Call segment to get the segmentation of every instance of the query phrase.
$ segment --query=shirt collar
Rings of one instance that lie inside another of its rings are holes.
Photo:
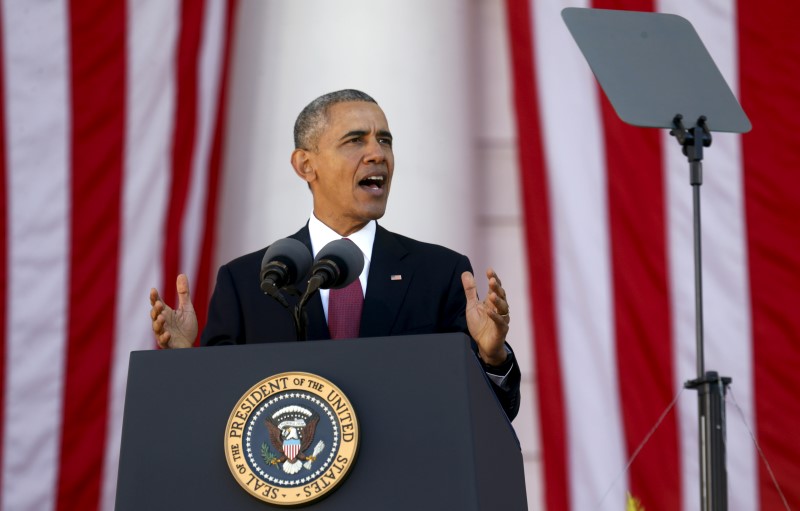
[[[324,246],[331,242],[343,238],[337,233],[321,221],[312,213],[310,217],[308,225],[312,248],[314,258]],[[376,231],[377,223],[375,220],[371,220],[362,229],[347,236],[347,238],[357,245],[365,257],[365,266],[367,266],[371,258]]]

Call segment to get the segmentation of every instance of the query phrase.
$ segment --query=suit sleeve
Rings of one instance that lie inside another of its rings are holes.
[[[506,413],[509,420],[513,420],[518,413],[520,405],[520,390],[521,372],[511,347],[506,343],[508,357],[503,365],[496,367],[489,366],[482,361],[478,355],[478,348],[476,342],[472,339],[472,347],[479,361],[496,396]],[[473,272],[468,257],[462,256],[452,275],[448,293],[448,303],[446,316],[451,319],[452,331],[461,331],[469,335],[466,319],[466,298],[461,281],[461,274],[465,271]]]
[[[496,396],[505,410],[509,420],[513,420],[518,413],[520,405],[520,391],[521,373],[513,351],[507,342],[506,347],[508,353],[508,357],[502,365],[497,367],[489,366],[478,357],[483,368],[491,384]],[[474,347],[477,353],[477,346]]]
[[[210,300],[207,321],[201,337],[201,346],[207,346],[233,344],[243,344],[244,340],[242,309],[233,279],[227,265],[222,265],[218,271],[215,288]]]

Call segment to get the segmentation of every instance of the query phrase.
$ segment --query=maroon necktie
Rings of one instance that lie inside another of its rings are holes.
[[[359,334],[360,323],[363,304],[363,293],[359,278],[356,278],[354,282],[341,289],[331,289],[329,294],[328,321],[329,330],[332,339],[340,339],[357,338]]]

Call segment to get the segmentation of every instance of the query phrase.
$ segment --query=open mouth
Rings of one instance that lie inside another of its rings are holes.
[[[366,177],[359,182],[359,186],[369,188],[375,190],[379,190],[383,189],[386,183],[386,177],[379,175]]]

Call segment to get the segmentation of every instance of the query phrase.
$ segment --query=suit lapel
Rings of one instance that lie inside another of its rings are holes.
[[[406,259],[407,251],[399,242],[395,236],[381,226],[377,227],[367,284],[367,289],[360,328],[360,337],[388,336],[391,332],[399,310],[407,291],[412,275],[410,262]]]

